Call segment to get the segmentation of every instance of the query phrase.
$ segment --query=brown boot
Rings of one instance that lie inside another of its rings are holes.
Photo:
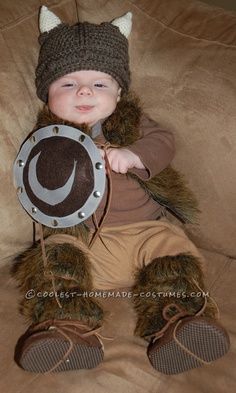
[[[213,361],[226,354],[229,348],[229,338],[226,332],[216,320],[217,307],[210,297],[204,296],[203,275],[199,261],[190,254],[180,254],[176,256],[168,256],[161,258],[157,258],[137,273],[136,280],[133,290],[135,294],[133,298],[138,318],[135,333],[150,342],[147,352],[148,358],[155,369],[166,374],[173,374],[180,373]],[[197,293],[203,296],[191,296]],[[145,297],[145,293],[151,295]]]
[[[97,300],[83,295],[92,289],[92,283],[90,271],[90,262],[85,254],[70,244],[48,245],[46,249],[48,262],[46,268],[43,264],[40,245],[33,246],[17,258],[12,273],[18,282],[23,298],[21,302],[21,313],[30,320],[31,326],[18,341],[15,352],[15,359],[18,365],[28,371],[38,372],[61,371],[95,367],[103,360],[103,346],[97,333],[98,329],[103,324],[104,312]]]

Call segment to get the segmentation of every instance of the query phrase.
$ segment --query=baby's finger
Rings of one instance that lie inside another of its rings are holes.
[[[111,159],[110,161],[109,159],[110,166],[111,168],[114,172],[119,173],[119,163],[117,159]]]
[[[127,164],[126,166],[123,162],[123,164],[120,164],[119,169],[119,173],[124,174],[126,174],[128,169],[127,168]]]

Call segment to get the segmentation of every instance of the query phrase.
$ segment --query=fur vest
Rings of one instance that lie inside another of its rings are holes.
[[[196,223],[198,211],[197,202],[192,192],[188,187],[182,175],[170,166],[169,166],[160,173],[147,181],[142,180],[137,176],[128,172],[128,175],[135,179],[153,199],[163,206],[183,223]],[[112,144],[121,147],[126,147],[138,140],[140,136],[139,131],[140,120],[142,113],[141,105],[137,96],[132,93],[128,93],[122,97],[114,112],[102,125],[102,130],[106,140]],[[79,125],[63,120],[51,113],[46,105],[38,115],[37,124],[33,131],[51,124],[63,124],[78,128],[91,137],[91,129],[85,124]],[[78,227],[76,231],[68,228],[62,231],[64,232],[77,233]]]

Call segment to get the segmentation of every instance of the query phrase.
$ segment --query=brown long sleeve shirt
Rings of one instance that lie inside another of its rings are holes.
[[[112,185],[112,196],[110,208],[105,220],[104,225],[111,226],[127,224],[148,220],[155,220],[160,216],[161,206],[151,198],[139,184],[134,179],[123,174],[116,173],[112,171],[111,175]],[[174,156],[175,151],[174,144],[174,139],[171,132],[161,129],[156,122],[152,120],[145,115],[141,117],[140,132],[141,138],[127,148],[134,153],[139,156],[146,169],[137,169],[135,168],[128,170],[137,175],[143,180],[148,180],[159,173],[170,164]],[[96,211],[96,216],[99,223],[104,213],[107,199],[107,185],[101,202]],[[93,141],[105,142],[104,135],[99,135]],[[94,227],[92,217],[84,222],[90,227]]]

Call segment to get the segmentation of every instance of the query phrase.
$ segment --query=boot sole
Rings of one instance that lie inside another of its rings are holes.
[[[73,343],[73,348],[65,359],[53,370],[54,366],[65,356],[70,347],[70,343],[67,340],[60,337],[54,337],[46,332],[42,332],[30,337],[30,340],[24,342],[23,348],[21,342],[17,345],[15,353],[15,359],[18,365],[25,370],[30,372],[43,373],[52,371],[53,372],[60,372],[74,370],[95,368],[103,359],[104,355],[102,344],[97,338],[97,344],[89,345],[83,342]]]
[[[176,331],[176,336],[182,345],[205,362],[209,363],[223,356],[228,352],[230,344],[228,335],[224,328],[214,321],[201,317],[188,317],[179,325]],[[148,357],[153,367],[160,372],[169,375],[181,373],[196,368],[201,367],[204,363],[193,356],[180,347],[173,337],[174,325],[168,332],[167,334],[153,344],[151,344],[148,350]]]

